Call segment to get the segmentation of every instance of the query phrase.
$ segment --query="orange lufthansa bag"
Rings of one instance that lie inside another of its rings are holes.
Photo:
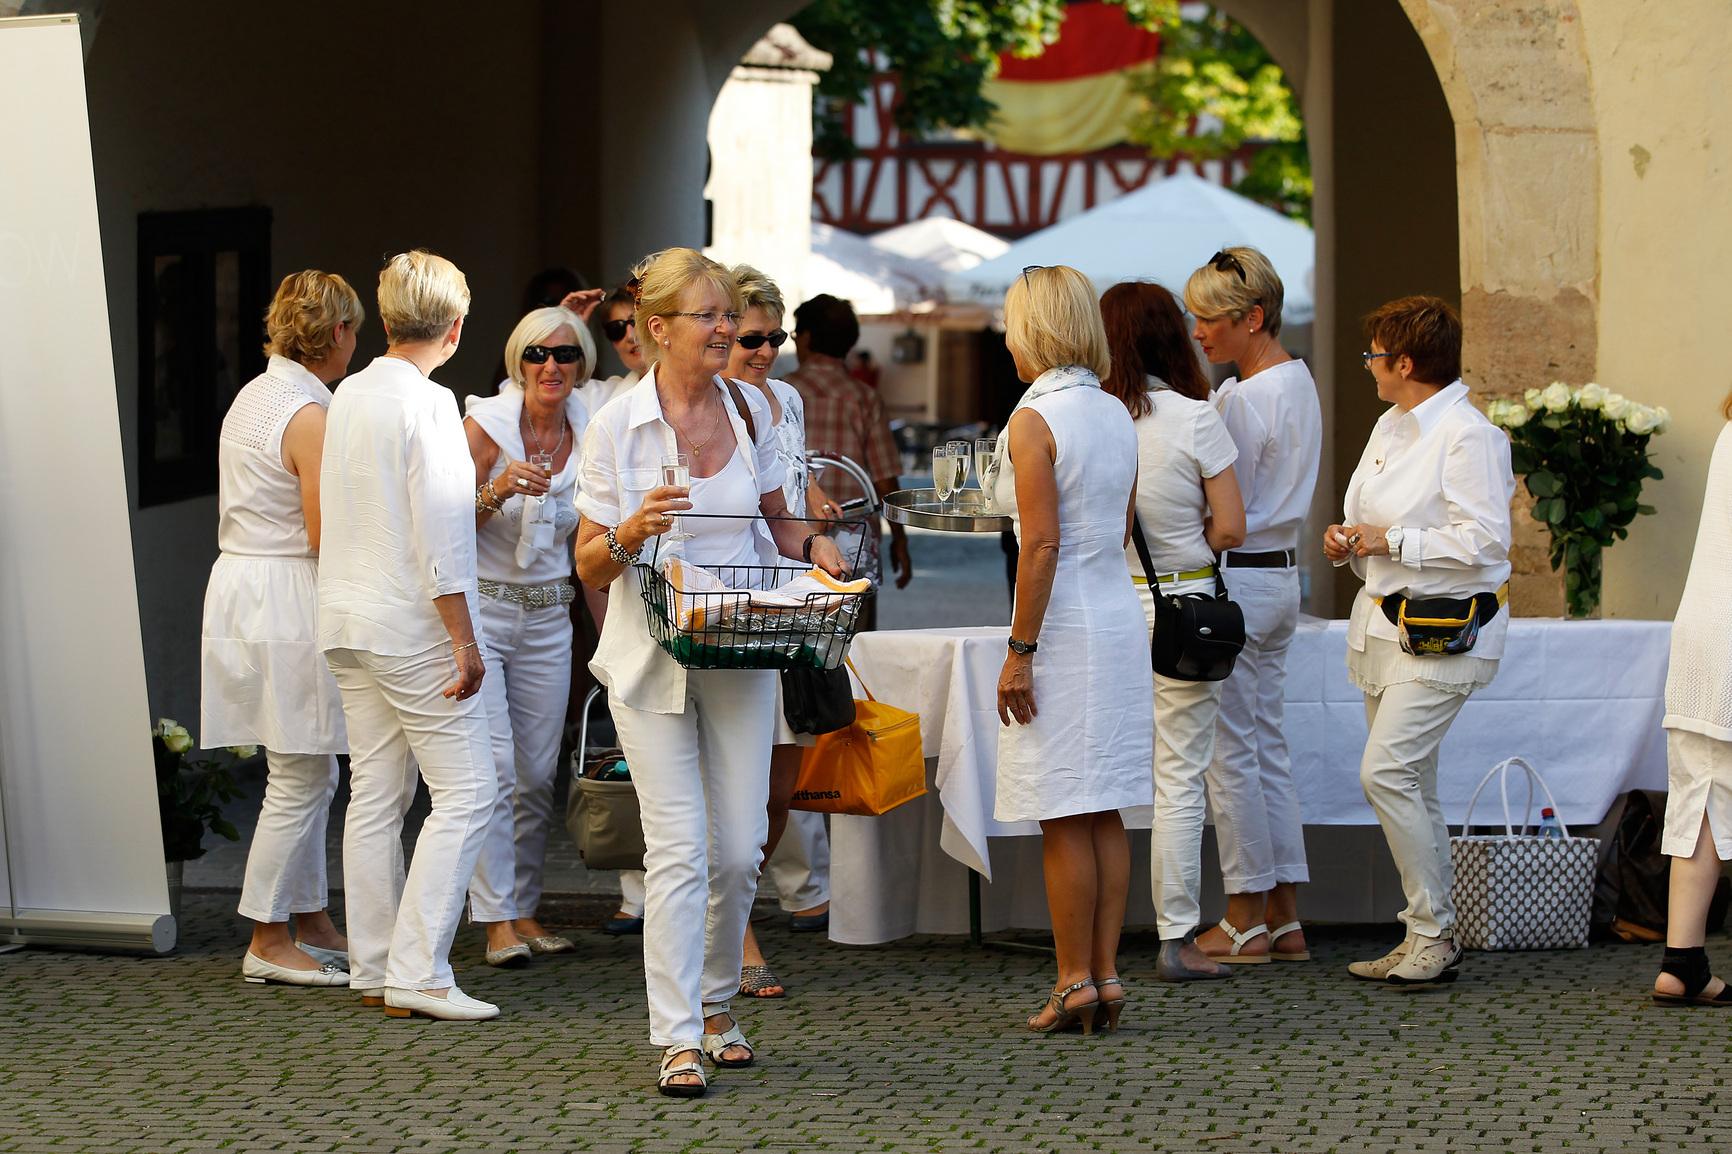
[[[815,744],[805,752],[791,808],[836,814],[877,816],[926,793],[924,757],[919,715],[878,702],[860,680],[867,699],[855,701],[855,721],[842,729],[818,736]],[[857,678],[861,677],[851,661],[847,663]]]

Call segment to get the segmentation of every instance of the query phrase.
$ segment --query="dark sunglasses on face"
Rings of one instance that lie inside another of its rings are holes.
[[[623,339],[628,329],[635,327],[635,319],[629,316],[624,318],[605,321],[602,327],[605,336],[612,342],[617,342]]]
[[[580,361],[583,355],[581,347],[574,345],[546,346],[530,345],[523,350],[522,361],[537,365],[544,364],[550,355],[558,365],[568,365]]]
[[[772,349],[778,349],[787,341],[789,334],[780,328],[764,335],[759,333],[741,335],[736,338],[738,345],[750,351],[759,349],[767,342]]]

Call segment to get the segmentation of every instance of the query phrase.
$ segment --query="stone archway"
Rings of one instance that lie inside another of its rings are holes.
[[[1435,67],[1456,125],[1462,299],[1465,329],[1464,376],[1475,389],[1488,394],[1513,394],[1556,378],[1583,382],[1593,377],[1598,353],[1600,150],[1586,47],[1576,0],[1401,0]],[[1549,569],[1547,534],[1531,517],[1517,513],[1513,591],[1519,613],[1554,616],[1563,612],[1562,580]],[[1526,510],[1525,494],[1518,494],[1518,508]]]

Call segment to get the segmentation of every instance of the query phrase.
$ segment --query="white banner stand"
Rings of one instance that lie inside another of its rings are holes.
[[[126,485],[115,389],[79,30],[75,16],[0,19],[0,268],[0,830],[7,905],[0,908],[0,941],[166,952],[177,933],[169,908],[157,804]]]

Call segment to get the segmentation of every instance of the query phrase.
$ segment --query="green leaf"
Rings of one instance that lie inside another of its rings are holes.
[[[1581,511],[1578,515],[1579,523],[1589,529],[1596,529],[1604,524],[1605,516],[1598,507],[1589,507]]]
[[[1532,510],[1532,516],[1537,522],[1547,523],[1549,519],[1549,510],[1555,499],[1549,498],[1536,501]]]
[[[1559,525],[1564,521],[1567,511],[1564,502],[1560,499],[1553,499],[1548,506],[1545,520],[1552,525]]]
[[[1557,496],[1562,487],[1561,479],[1554,473],[1544,470],[1529,472],[1526,481],[1527,488],[1535,496],[1541,498],[1548,498]]]
[[[1651,515],[1655,513],[1657,509],[1653,506],[1640,503],[1637,507],[1637,513],[1643,515]]]

